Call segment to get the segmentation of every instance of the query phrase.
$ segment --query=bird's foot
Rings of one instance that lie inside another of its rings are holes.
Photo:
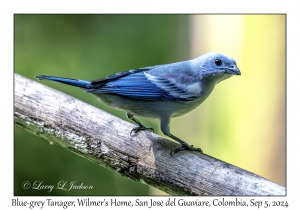
[[[134,117],[134,115],[128,112],[127,115],[127,117],[138,125],[138,127],[133,128],[130,133],[131,137],[132,136],[132,132],[136,133],[143,130],[146,130],[154,132],[153,128],[144,126],[143,124]]]
[[[202,149],[200,148],[194,148],[193,145],[189,145],[185,143],[184,143],[179,147],[177,147],[171,150],[170,155],[172,156],[176,153],[183,150],[197,151],[201,153],[203,153]]]
[[[138,127],[136,127],[131,130],[130,134],[132,137],[132,132],[134,132],[134,134],[140,131],[147,130],[151,132],[154,132],[154,129],[150,127],[145,127],[143,124],[141,127],[141,125]]]

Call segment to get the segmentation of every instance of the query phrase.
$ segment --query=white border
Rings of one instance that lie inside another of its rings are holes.
[[[300,99],[299,88],[300,84],[299,49],[300,32],[299,23],[300,21],[298,5],[295,1],[274,1],[269,0],[265,1],[260,0],[244,1],[224,1],[220,0],[200,1],[192,1],[188,0],[182,1],[159,1],[155,0],[149,1],[115,0],[105,1],[65,1],[59,0],[45,1],[29,0],[25,1],[17,0],[13,1],[3,0],[0,4],[0,20],[1,28],[0,32],[1,64],[2,66],[0,88],[2,99],[3,97],[0,111],[1,121],[1,163],[1,177],[0,206],[10,210],[13,196],[13,108],[13,14],[18,13],[198,13],[287,13],[287,162],[287,190],[288,196],[282,200],[287,199],[290,204],[289,208],[295,209],[297,205],[299,184],[297,177],[299,177],[299,129],[300,125],[299,120]],[[58,200],[72,198],[70,197],[56,197]],[[33,197],[21,197],[24,199],[33,200]],[[38,199],[46,199],[46,197],[35,197]]]

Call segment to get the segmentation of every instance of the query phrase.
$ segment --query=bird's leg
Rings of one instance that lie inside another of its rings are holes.
[[[132,114],[128,112],[129,113],[125,113],[127,114],[127,118],[128,118],[134,122],[139,126],[134,128],[133,128],[130,133],[131,136],[132,132],[136,133],[143,130],[148,130],[154,132],[153,128],[144,126],[141,122],[136,119]]]
[[[168,136],[181,144],[181,146],[179,147],[177,147],[171,150],[170,155],[172,156],[176,153],[183,150],[197,151],[202,153],[203,152],[201,148],[194,148],[193,145],[188,145],[186,142],[171,134],[170,131],[169,126],[170,118],[166,117],[165,118],[161,118],[161,120],[160,124],[161,130],[164,134],[164,135]]]

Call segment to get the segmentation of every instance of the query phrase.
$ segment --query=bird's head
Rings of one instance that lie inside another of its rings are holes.
[[[192,66],[194,70],[198,71],[201,76],[202,79],[207,80],[215,81],[217,83],[230,77],[233,75],[241,75],[241,73],[236,64],[236,61],[232,58],[220,53],[212,52],[210,52],[192,60]]]

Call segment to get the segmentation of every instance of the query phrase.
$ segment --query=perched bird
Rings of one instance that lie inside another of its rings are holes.
[[[203,152],[200,148],[195,148],[172,134],[169,127],[170,119],[187,113],[199,106],[210,94],[217,83],[234,75],[240,75],[241,73],[236,64],[234,59],[220,53],[210,52],[194,59],[175,63],[146,67],[118,73],[102,79],[89,81],[51,76],[46,76],[40,75],[35,77],[41,80],[50,80],[82,88],[87,92],[92,94],[105,104],[127,112],[127,117],[139,126],[130,131],[135,133],[144,130],[154,130],[145,126],[133,116],[142,116],[147,118],[158,119],[160,122],[160,128],[163,133],[181,144],[181,146],[171,150],[171,157],[175,153],[182,150],[190,150]]]

